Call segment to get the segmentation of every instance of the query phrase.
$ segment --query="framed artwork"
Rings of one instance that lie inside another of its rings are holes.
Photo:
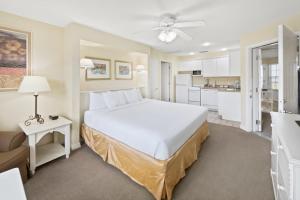
[[[0,27],[0,91],[17,90],[22,80],[23,76],[27,75],[31,75],[31,65],[30,61],[31,57],[31,33]]]
[[[132,63],[124,61],[115,61],[115,79],[120,80],[131,80],[133,78],[132,69]]]
[[[94,65],[94,67],[92,68],[87,68],[86,71],[86,80],[107,80],[111,79],[111,60],[107,59],[97,58],[90,57],[86,57],[86,58],[91,59]]]

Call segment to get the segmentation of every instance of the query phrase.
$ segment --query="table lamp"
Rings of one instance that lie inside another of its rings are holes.
[[[44,123],[44,119],[42,118],[40,114],[37,113],[37,98],[39,93],[46,92],[50,91],[50,88],[46,78],[45,77],[37,76],[24,76],[24,77],[19,88],[18,92],[23,93],[33,93],[35,98],[35,114],[34,116],[30,116],[24,123],[27,127],[28,126],[30,125],[32,120],[36,119],[38,123],[42,124]]]

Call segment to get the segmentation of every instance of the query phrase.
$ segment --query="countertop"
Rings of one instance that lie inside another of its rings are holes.
[[[217,87],[205,87],[207,86],[203,87],[199,85],[193,85],[193,87],[200,87],[202,89],[213,89],[217,90],[221,92],[240,92],[240,89],[231,88]]]

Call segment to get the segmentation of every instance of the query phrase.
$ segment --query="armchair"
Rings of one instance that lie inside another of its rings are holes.
[[[29,148],[25,146],[22,145],[26,138],[25,134],[22,132],[17,133],[9,132],[0,132],[0,172],[1,172],[17,167],[19,168],[22,178],[23,182],[25,183],[26,182],[28,178],[27,171],[27,166],[29,154]]]

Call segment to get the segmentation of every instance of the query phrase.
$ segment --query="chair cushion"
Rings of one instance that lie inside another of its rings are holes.
[[[0,172],[16,167],[17,167],[22,163],[26,162],[29,156],[29,147],[25,146],[21,146],[11,151],[3,153],[0,153]]]

